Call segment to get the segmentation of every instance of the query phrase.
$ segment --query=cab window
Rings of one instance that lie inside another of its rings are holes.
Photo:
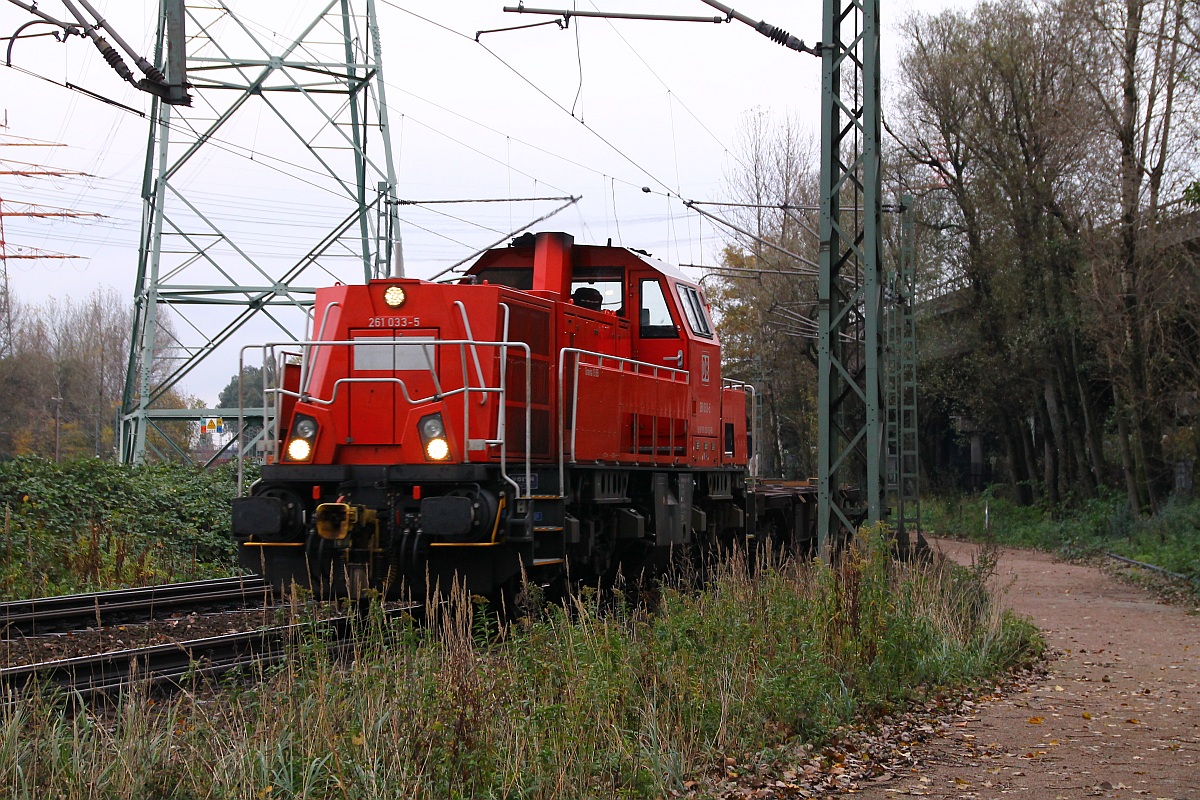
[[[528,291],[532,289],[533,281],[533,268],[491,267],[482,269],[465,279],[469,281],[471,276],[478,282],[504,286],[523,291]]]
[[[690,328],[696,335],[707,338],[712,338],[712,329],[702,300],[697,289],[679,284],[678,291]]]
[[[643,338],[679,338],[662,286],[657,279],[643,279],[640,283],[640,301],[639,334]]]
[[[571,285],[572,292],[571,296],[574,304],[596,310],[610,311],[619,315],[624,315],[623,304],[624,289],[623,282],[619,279],[574,279]]]

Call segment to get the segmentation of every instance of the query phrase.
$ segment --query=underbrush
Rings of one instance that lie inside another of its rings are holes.
[[[1124,497],[1114,494],[1089,501],[1080,508],[1051,511],[1036,506],[1024,507],[986,491],[981,495],[923,502],[923,516],[928,528],[938,535],[1056,551],[1068,557],[1079,557],[1110,552],[1200,580],[1200,501],[1171,499],[1156,515],[1142,518],[1131,515]]]
[[[4,513],[0,545],[0,599],[15,599],[188,580],[234,574],[234,549],[229,533],[229,505],[236,489],[236,480],[229,468],[211,470],[167,464],[132,467],[92,458],[57,463],[36,457],[24,457],[0,463],[0,505]]]
[[[184,694],[157,706],[131,694],[114,717],[68,712],[49,698],[0,710],[0,785],[11,798],[57,797],[292,798],[653,798],[665,796],[729,753],[743,753],[799,740],[816,743],[828,740],[839,725],[899,709],[907,702],[950,687],[977,684],[1038,655],[1042,643],[1031,625],[1000,611],[989,590],[990,561],[973,568],[893,563],[875,536],[834,569],[813,563],[761,564],[751,572],[739,558],[714,569],[716,576],[702,592],[663,589],[653,615],[585,591],[564,607],[548,607],[502,629],[478,601],[455,592],[424,625],[372,615],[364,624],[368,634],[350,657],[335,658],[326,642],[310,637],[252,687],[227,681],[218,695]]]

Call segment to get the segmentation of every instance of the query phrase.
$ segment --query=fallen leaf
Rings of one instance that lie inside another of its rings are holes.
[[[1031,724],[1039,725],[1043,723],[1043,717],[1031,717],[1026,721]]]
[[[1084,711],[1082,714],[1082,718],[1086,720],[1088,720],[1092,719],[1092,715],[1088,712]]]

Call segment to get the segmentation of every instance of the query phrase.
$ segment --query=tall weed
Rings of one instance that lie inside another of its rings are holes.
[[[231,687],[211,702],[186,694],[156,709],[134,704],[116,726],[81,727],[67,712],[44,704],[7,712],[0,720],[0,789],[14,797],[131,797],[124,785],[150,787],[155,775],[170,775],[181,797],[341,798],[404,797],[653,798],[665,795],[724,755],[769,747],[797,739],[819,744],[841,724],[893,708],[937,687],[981,682],[1038,651],[1034,629],[1000,613],[990,599],[986,566],[969,572],[942,564],[895,564],[878,534],[864,538],[839,567],[775,560],[761,554],[753,572],[737,561],[714,566],[704,591],[661,590],[659,608],[651,615],[588,592],[500,629],[478,623],[484,608],[457,588],[432,607],[430,624],[371,616],[363,622],[365,637],[348,658],[312,636],[296,645],[286,665],[250,688]],[[128,740],[134,731],[158,750],[148,757]],[[48,763],[48,752],[70,755]],[[111,770],[114,748],[122,766]]]

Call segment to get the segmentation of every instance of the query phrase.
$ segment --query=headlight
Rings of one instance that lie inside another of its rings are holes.
[[[306,439],[300,438],[293,438],[288,445],[288,455],[290,459],[297,461],[307,461],[311,454],[311,445]]]
[[[437,416],[431,416],[425,418],[421,425],[422,432],[423,436],[430,439],[443,436],[445,432],[441,418]]]
[[[384,301],[389,307],[396,308],[402,306],[406,301],[406,293],[402,286],[394,285],[387,288],[384,293]]]
[[[440,413],[433,413],[418,419],[417,430],[427,459],[433,461],[444,461],[450,458],[451,450],[446,434],[446,428]]]
[[[315,438],[318,432],[318,424],[314,418],[298,413],[292,421],[290,433],[287,442],[286,455],[288,460],[295,461],[308,461],[312,456],[314,448]]]
[[[449,455],[450,449],[446,440],[442,438],[432,438],[426,445],[425,449],[427,457],[432,460],[437,461],[445,460]]]

